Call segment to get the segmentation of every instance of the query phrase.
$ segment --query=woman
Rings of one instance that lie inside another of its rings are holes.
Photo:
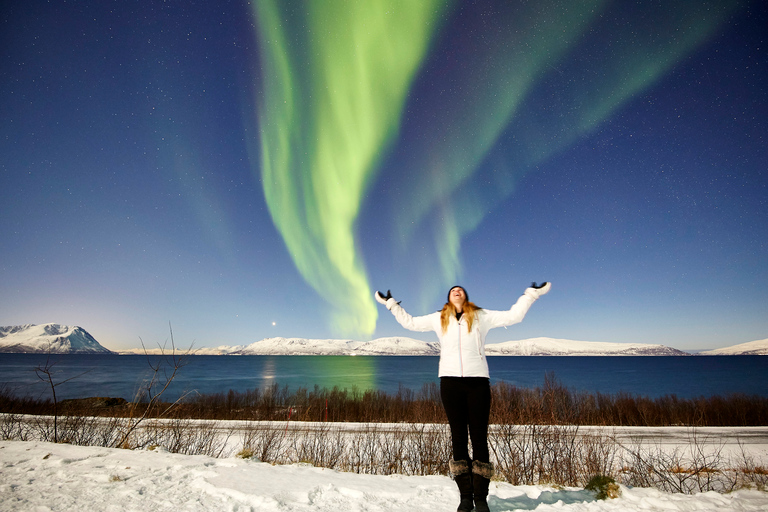
[[[453,459],[448,465],[459,488],[461,499],[457,512],[470,512],[475,507],[476,512],[488,512],[487,498],[489,482],[493,474],[493,467],[489,460],[487,436],[491,399],[488,367],[484,350],[486,333],[492,328],[520,323],[533,303],[550,290],[551,284],[546,282],[539,286],[534,282],[508,311],[485,310],[470,302],[466,290],[459,285],[449,289],[447,301],[442,310],[425,316],[413,317],[404,310],[388,291],[386,297],[377,291],[374,296],[378,302],[385,305],[404,328],[415,331],[435,331],[440,341],[439,373],[441,397],[451,431]],[[468,450],[468,439],[472,442],[472,459]]]

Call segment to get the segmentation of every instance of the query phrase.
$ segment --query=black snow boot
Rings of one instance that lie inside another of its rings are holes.
[[[460,492],[460,503],[457,512],[471,512],[473,509],[473,476],[470,470],[468,461],[464,460],[456,461],[452,459],[449,463],[450,471],[456,482]]]
[[[489,512],[489,508],[487,502],[487,498],[490,480],[494,473],[493,464],[479,461],[474,461],[472,469],[473,477],[473,488],[475,512]]]

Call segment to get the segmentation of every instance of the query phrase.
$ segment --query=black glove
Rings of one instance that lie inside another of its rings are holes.
[[[543,282],[540,286],[534,281],[531,286],[525,290],[525,294],[535,299],[537,299],[549,292],[551,287],[551,283],[547,282]]]
[[[390,290],[388,290],[386,296],[382,295],[380,291],[376,291],[375,295],[375,299],[380,303],[384,305],[386,305],[388,300],[392,298],[392,296]],[[397,304],[401,303],[398,300]]]

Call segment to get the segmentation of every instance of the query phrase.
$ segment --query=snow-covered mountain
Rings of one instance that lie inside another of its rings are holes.
[[[629,343],[589,342],[547,338],[540,337],[530,339],[486,345],[486,355],[538,356],[681,356],[690,354],[664,345]]]
[[[768,339],[765,339],[739,344],[733,346],[716,349],[700,352],[700,355],[768,355]]]
[[[9,353],[45,353],[68,354],[99,353],[110,353],[112,352],[101,345],[86,331],[82,328],[77,326],[68,326],[51,323],[48,324],[36,325],[29,324],[20,326],[10,326],[0,327],[0,352]]]
[[[176,347],[173,351],[170,346],[162,347],[155,347],[137,348],[118,350],[117,353],[121,355],[168,355],[172,354],[181,355],[185,355],[188,353],[192,355],[228,355],[238,353],[246,346],[238,345],[233,346],[225,345],[216,347],[187,347],[189,348]]]
[[[291,338],[277,338],[263,339],[230,354],[237,355],[439,355],[439,345],[435,342],[426,342],[409,338],[399,337],[381,338],[367,342],[348,340],[326,340]]]
[[[439,346],[438,342],[427,342],[403,337],[379,338],[369,342],[345,340],[324,340],[289,338],[269,338],[256,342],[229,354],[256,355],[439,355]],[[525,340],[486,345],[486,355],[506,355],[529,356],[535,355],[550,356],[653,355],[690,355],[679,350],[661,345],[589,342],[544,338],[534,338]]]
[[[193,348],[190,352],[196,355],[439,355],[439,344],[405,337],[393,337],[381,338],[366,342],[350,340],[287,338],[278,337],[264,339],[248,345],[243,345]],[[486,344],[486,355],[493,356],[676,356],[690,354],[667,346],[654,344],[591,342],[546,338],[542,337],[516,341]],[[62,354],[111,353],[81,327],[51,324],[0,327],[0,353],[57,353]],[[700,352],[700,355],[768,355],[768,338],[723,348]],[[119,354],[145,354],[145,349],[120,350]],[[147,348],[146,353],[170,353],[170,349]],[[185,353],[187,349],[176,348],[176,353]]]
[[[264,339],[248,345],[205,347],[191,349],[176,347],[175,354],[182,354],[189,353],[195,355],[439,355],[439,345],[435,342],[428,342],[407,338],[381,338],[367,342],[348,340],[291,338],[277,337]],[[146,354],[155,355],[171,353],[171,348],[138,348],[118,351],[121,354]]]
[[[290,338],[276,337],[264,339],[246,346],[224,346],[194,349],[190,352],[196,355],[439,355],[439,344],[435,342],[427,342],[404,337],[381,338],[367,342],[348,340]],[[661,345],[589,342],[544,338],[534,338],[525,340],[486,345],[486,355],[493,356],[632,356],[639,355],[648,356],[691,355],[685,352]],[[145,353],[143,348],[119,352],[123,354]],[[162,353],[161,349],[146,349],[149,354]],[[188,350],[177,348],[177,354]]]

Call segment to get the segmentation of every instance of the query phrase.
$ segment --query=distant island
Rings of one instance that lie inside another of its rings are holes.
[[[423,341],[405,337],[388,337],[367,341],[273,337],[245,345],[193,348],[190,353],[196,355],[345,355],[390,355],[431,356],[439,355],[439,343]],[[139,348],[114,352],[103,347],[83,328],[55,324],[29,325],[0,327],[0,352],[32,353],[81,354],[87,353],[152,354],[168,353],[170,349],[150,348],[146,349]],[[677,349],[657,344],[591,342],[538,337],[524,340],[487,344],[485,350],[487,356],[688,356],[692,354]],[[702,352],[699,355],[768,355],[768,339]],[[184,353],[188,350],[176,348],[176,353]]]

